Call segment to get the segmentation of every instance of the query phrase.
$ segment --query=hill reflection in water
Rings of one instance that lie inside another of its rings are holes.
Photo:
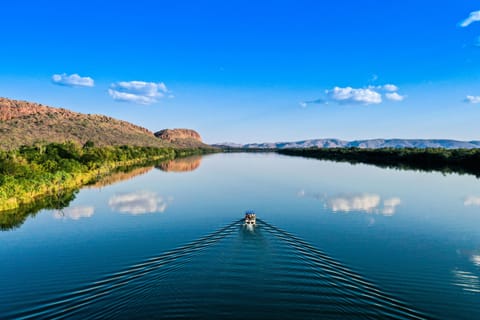
[[[193,171],[199,168],[201,161],[202,156],[191,156],[193,157],[181,158],[172,160],[161,163],[155,167],[159,169],[166,172],[184,172]]]

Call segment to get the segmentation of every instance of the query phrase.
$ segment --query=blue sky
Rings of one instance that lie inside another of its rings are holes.
[[[256,142],[327,138],[355,139],[378,138],[448,138],[480,141],[480,21],[480,2],[463,0],[453,1],[267,1],[103,1],[20,1],[3,2],[0,23],[0,96],[38,102],[86,113],[100,113],[133,122],[154,131],[164,128],[185,127],[198,130],[206,142]]]

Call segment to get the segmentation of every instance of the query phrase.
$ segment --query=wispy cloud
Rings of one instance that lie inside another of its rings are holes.
[[[467,95],[465,99],[463,100],[467,103],[476,104],[480,103],[480,96],[477,96]]]
[[[147,105],[157,102],[159,98],[163,98],[169,92],[166,86],[163,82],[157,83],[152,82],[136,81],[122,81],[111,84],[110,88],[108,91],[109,95],[116,101],[130,102]]]
[[[480,11],[474,11],[469,14],[469,15],[465,20],[461,21],[459,25],[462,27],[466,27],[475,22],[480,21]]]
[[[60,211],[56,211],[54,214],[54,218],[57,219],[63,219],[68,218],[74,220],[78,220],[81,218],[88,218],[94,215],[94,207],[88,206],[76,206],[74,207],[69,207],[64,209]]]
[[[163,212],[167,209],[168,203],[172,201],[172,199],[165,199],[154,192],[143,191],[139,191],[139,192],[120,194],[114,196],[109,199],[109,205],[112,210],[117,211],[121,213],[128,213],[133,215],[137,215],[149,213]]]
[[[318,99],[314,100],[304,101],[300,102],[300,106],[303,108],[305,108],[310,104],[328,104],[328,101],[326,101],[323,99]]]
[[[54,74],[51,79],[54,84],[65,86],[76,87],[93,87],[94,85],[94,80],[90,77],[83,77],[77,74],[74,74],[68,75],[65,73],[61,74]]]

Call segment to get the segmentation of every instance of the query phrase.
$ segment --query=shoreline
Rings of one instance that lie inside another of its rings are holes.
[[[32,147],[26,151],[19,150],[5,154],[0,161],[3,171],[12,170],[13,174],[1,174],[0,179],[0,214],[7,214],[29,204],[39,201],[43,198],[59,195],[66,192],[70,192],[92,183],[113,173],[120,168],[128,167],[185,157],[192,155],[212,153],[216,151],[204,149],[183,149],[136,147],[105,147],[82,151],[72,144],[50,144],[45,147],[52,147],[56,151],[54,160],[30,160],[36,157],[45,155],[44,147]],[[65,146],[72,149],[79,154],[75,156],[58,156],[56,148],[63,152]],[[46,171],[45,166],[62,166],[60,170]],[[27,153],[31,152],[33,156]]]
[[[350,148],[308,148],[306,149],[279,149],[274,151],[278,154],[338,162],[346,162],[353,165],[362,163],[376,166],[382,168],[389,168],[393,169],[432,172],[467,174],[480,178],[480,149],[455,149],[433,148],[388,148],[372,149]]]

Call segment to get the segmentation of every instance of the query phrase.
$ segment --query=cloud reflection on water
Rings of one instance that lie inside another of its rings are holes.
[[[108,204],[111,209],[118,212],[122,213],[126,213],[136,215],[151,213],[163,212],[167,209],[168,205],[174,199],[170,198],[166,199],[158,195],[154,192],[144,191],[138,191],[138,192],[118,194],[110,198]]]
[[[382,214],[386,216],[390,216],[394,214],[396,210],[396,207],[400,205],[402,203],[401,202],[400,198],[396,197],[391,197],[393,198],[386,199],[383,201],[383,205]]]
[[[55,219],[64,219],[66,218],[74,220],[78,220],[81,218],[89,218],[93,216],[94,212],[94,207],[90,206],[72,206],[74,207],[69,207],[59,211],[55,211],[53,215]]]
[[[300,190],[297,194],[298,197],[309,197],[314,198],[323,202],[325,206],[334,212],[359,212],[381,214],[385,216],[391,216],[395,214],[397,208],[401,203],[401,199],[397,197],[393,197],[382,200],[381,196],[377,194],[369,194],[365,193],[361,194],[340,195],[332,196],[317,194],[312,194],[308,193],[304,190]]]
[[[379,206],[380,202],[380,196],[373,194],[362,194],[364,195],[341,196],[330,197],[326,199],[326,205],[334,212],[340,211],[342,212],[359,211],[363,211],[368,213],[372,212]]]
[[[465,198],[464,202],[464,206],[480,206],[480,196],[469,196]]]

